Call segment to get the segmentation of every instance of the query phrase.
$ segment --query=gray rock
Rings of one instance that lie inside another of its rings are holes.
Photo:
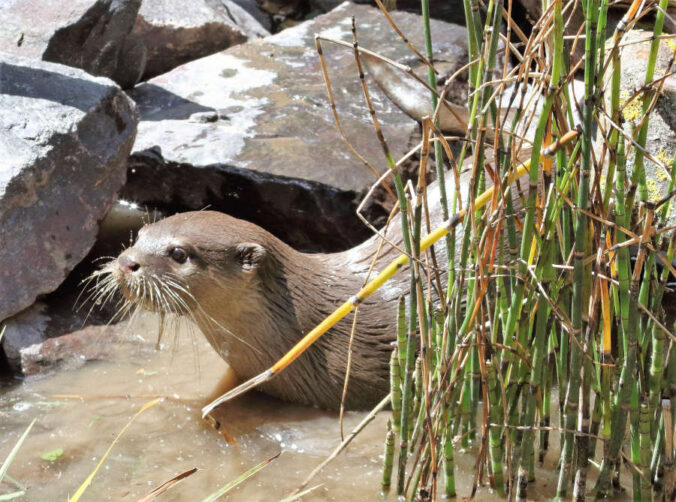
[[[249,22],[248,17],[242,15],[241,11],[250,16],[268,32],[265,36],[269,35],[272,25],[270,15],[263,11],[256,0],[207,0],[213,5],[214,1],[227,9],[231,17],[236,21],[237,25],[241,27],[247,32],[256,29],[254,25],[249,26]]]
[[[131,59],[123,57],[125,50],[129,49],[126,39],[134,24],[142,0],[69,0],[66,4],[59,0],[4,0],[0,5],[0,51],[14,55],[55,62],[83,69],[94,75],[105,76],[118,81],[118,73],[129,74],[129,68],[119,66],[123,58],[127,64]],[[127,84],[122,77],[119,81],[123,84]]]
[[[676,88],[673,80],[667,79],[663,94],[659,97],[657,105],[650,116],[647,138],[646,149],[651,155],[665,165],[667,170],[646,158],[645,165],[646,182],[649,200],[656,202],[667,195],[670,176],[671,162],[676,150],[676,102],[673,92]],[[643,117],[642,106],[645,98],[643,93],[631,101],[628,100],[645,85],[645,74],[649,55],[652,32],[640,30],[630,30],[623,38],[620,58],[622,71],[620,102],[623,107],[624,131],[630,137]],[[669,67],[673,57],[673,50],[669,40],[663,40],[660,44],[654,78],[656,80],[664,76]],[[676,225],[676,210],[672,199],[667,225]],[[627,161],[627,171],[631,172],[634,161],[633,149]],[[608,48],[612,48],[612,38],[607,43]],[[608,91],[605,96],[608,101],[611,97]],[[607,100],[608,110],[610,110],[610,104]]]
[[[428,0],[429,6],[429,10],[431,18],[441,20],[452,23],[465,25],[464,9],[462,0]],[[391,11],[397,10],[417,14],[421,14],[421,4],[420,0],[397,0],[395,1],[383,1],[383,4]],[[343,0],[310,0],[310,5],[313,11],[324,12],[328,12],[341,4]],[[363,4],[368,4],[372,6],[377,6],[375,0],[350,0],[354,3]],[[400,26],[404,31],[408,30],[409,26]],[[395,8],[388,7],[388,3],[393,4]]]
[[[111,80],[91,76],[80,70],[64,66],[0,54],[0,158],[4,160],[0,167],[0,264],[0,321],[31,305],[39,295],[53,291],[62,282],[66,275],[87,253],[94,243],[99,221],[105,214],[125,180],[127,158],[134,140],[138,115],[133,103]]]
[[[47,331],[50,320],[50,316],[46,314],[46,305],[40,302],[36,302],[31,307],[8,319],[3,322],[4,334],[2,340],[2,347],[11,369],[16,372],[21,371],[21,349],[34,344],[39,344],[45,341],[48,337]]]
[[[310,249],[316,240],[346,248],[370,234],[354,214],[355,202],[375,180],[375,176],[347,150],[335,125],[315,46],[314,33],[351,41],[350,18],[356,16],[360,45],[397,60],[411,61],[410,52],[376,8],[345,3],[336,10],[265,39],[250,42],[184,65],[137,87],[131,93],[143,114],[123,196],[138,202],[184,209],[198,209],[209,206],[258,223],[296,245]],[[324,49],[336,103],[345,132],[356,149],[382,174],[387,165],[364,102],[352,49],[325,42]],[[409,139],[419,125],[393,105],[373,81],[368,78],[371,99],[395,159],[408,151]],[[466,60],[465,28],[436,21],[432,23],[438,53],[455,54],[457,60]],[[408,36],[415,45],[424,48],[420,16],[395,11],[395,21],[408,28]],[[308,235],[306,243],[287,238],[285,233]]]
[[[253,38],[264,36],[270,34],[253,17],[236,4],[228,5],[222,2],[210,2],[206,0],[191,0],[189,6],[174,0],[144,0],[132,31],[134,35],[143,40],[147,49],[147,59],[142,81],[164,73],[184,63],[209,55]],[[133,58],[133,53],[128,53],[129,57]],[[132,58],[129,63],[133,64]]]
[[[462,0],[428,0],[429,4],[430,16],[433,18],[442,20],[448,22],[465,25],[464,9]],[[416,13],[421,13],[421,2],[418,0],[396,0],[396,9]]]

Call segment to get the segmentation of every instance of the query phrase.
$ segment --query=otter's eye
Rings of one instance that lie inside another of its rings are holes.
[[[170,250],[170,257],[175,261],[180,264],[182,264],[186,262],[188,258],[188,254],[186,250],[180,247],[175,247]]]

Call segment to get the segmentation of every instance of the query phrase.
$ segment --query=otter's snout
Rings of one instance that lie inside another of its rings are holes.
[[[127,252],[124,252],[118,257],[117,261],[117,265],[119,269],[122,273],[128,274],[137,271],[140,267],[140,265],[133,255]]]

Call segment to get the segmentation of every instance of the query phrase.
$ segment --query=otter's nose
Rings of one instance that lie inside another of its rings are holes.
[[[133,257],[127,254],[123,254],[118,257],[117,263],[119,268],[122,272],[126,274],[134,272],[140,268],[140,264],[136,261],[135,261]]]

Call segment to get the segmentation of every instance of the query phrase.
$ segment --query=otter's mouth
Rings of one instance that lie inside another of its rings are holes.
[[[151,286],[144,281],[137,278],[129,277],[122,274],[115,274],[119,292],[120,292],[126,301],[145,310],[156,312],[162,312],[159,302],[149,295]]]
[[[119,290],[126,301],[149,311],[166,314],[187,315],[192,311],[194,302],[193,298],[181,284],[172,279],[158,277],[154,275],[149,276],[141,274],[130,274],[115,270],[113,274]]]
[[[186,286],[178,278],[149,275],[142,272],[126,272],[121,268],[116,260],[112,260],[101,268],[93,273],[84,281],[86,290],[89,285],[87,297],[84,301],[92,301],[94,306],[101,308],[111,302],[117,302],[114,319],[119,320],[125,317],[135,309],[138,308],[161,314],[190,315],[198,304]]]

